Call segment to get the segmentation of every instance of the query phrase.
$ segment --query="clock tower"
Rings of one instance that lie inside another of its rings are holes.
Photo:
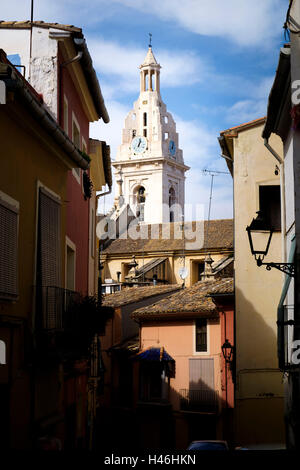
[[[126,118],[122,134],[122,142],[117,151],[116,159],[112,164],[116,171],[117,181],[115,204],[118,208],[124,204],[128,204],[141,223],[153,224],[180,221],[184,208],[184,194],[185,172],[190,168],[184,165],[182,151],[179,147],[175,121],[163,102],[160,93],[160,71],[161,67],[156,61],[150,44],[145,60],[140,66],[140,94]]]

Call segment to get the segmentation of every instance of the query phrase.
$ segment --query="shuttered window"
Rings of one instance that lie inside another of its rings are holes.
[[[61,249],[60,244],[60,201],[42,188],[40,188],[39,193],[38,233],[37,268],[37,305],[36,328],[40,327],[50,329],[56,328],[61,318],[61,309],[62,305],[57,286],[60,286]]]
[[[18,296],[18,215],[18,209],[12,206],[1,199],[0,200],[0,298],[8,300],[16,300]]]
[[[206,358],[204,359],[189,359],[189,382],[190,382],[189,386],[190,390],[209,390],[214,391],[214,358]]]
[[[40,187],[39,198],[39,226],[38,249],[38,284],[41,286],[60,286],[60,268],[61,264],[60,231],[60,201],[41,188]]]

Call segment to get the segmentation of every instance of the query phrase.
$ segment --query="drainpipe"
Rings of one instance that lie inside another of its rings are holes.
[[[61,64],[61,67],[64,67],[72,63],[77,62],[82,58],[83,54],[84,53],[80,51],[76,56],[68,60]]]
[[[61,125],[62,119],[62,72],[62,68],[68,66],[69,64],[77,62],[82,58],[83,52],[80,51],[76,56],[66,61],[59,65],[59,78],[58,76],[59,84],[59,104],[58,102],[59,109],[58,111],[59,121]]]
[[[286,246],[285,242],[286,228],[286,210],[285,187],[285,183],[284,164],[284,160],[280,156],[270,145],[268,141],[268,138],[264,138],[264,144],[265,146],[278,162],[280,166],[280,186],[281,206],[282,210],[281,219],[282,235],[283,233],[282,240],[282,251],[283,261],[286,262]]]

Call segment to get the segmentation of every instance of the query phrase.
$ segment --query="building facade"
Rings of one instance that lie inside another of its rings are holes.
[[[100,87],[84,37],[80,28],[55,23],[33,22],[32,27],[30,21],[18,22],[0,22],[0,35],[1,43],[9,56],[23,66],[25,77],[43,98],[50,111],[66,134],[83,154],[89,154],[89,123],[102,119],[107,123],[109,118],[104,102]],[[96,295],[95,270],[91,270],[91,266],[95,266],[96,236],[96,221],[97,201],[95,192],[100,190],[107,184],[112,184],[108,172],[104,173],[98,181],[92,181],[89,168],[83,171],[80,167],[71,170],[68,175],[65,251],[66,255],[66,275],[64,281],[66,288],[83,293]],[[102,158],[110,158],[105,151],[93,157],[100,160],[98,165],[103,166]]]
[[[300,427],[299,392],[300,376],[298,347],[299,343],[299,271],[300,248],[299,239],[300,234],[299,205],[299,94],[300,64],[299,60],[300,42],[299,38],[300,4],[299,0],[290,0],[286,19],[285,28],[291,40],[280,49],[278,65],[273,85],[269,97],[267,118],[263,132],[264,141],[270,152],[270,157],[279,167],[282,198],[281,202],[283,255],[282,262],[287,263],[288,273],[282,281],[281,290],[281,296],[277,306],[277,336],[278,364],[285,376],[285,410],[286,440],[288,449],[298,449],[300,445]],[[283,144],[283,152],[278,152],[271,143],[276,134]]]
[[[232,278],[223,279],[199,282],[191,287],[175,293],[156,303],[134,311],[130,316],[140,325],[140,351],[135,358],[135,369],[138,379],[135,383],[134,404],[139,419],[141,447],[148,448],[174,447],[180,449],[185,449],[192,440],[207,439],[226,439],[233,445],[232,413],[234,406],[234,356],[227,363],[221,351],[226,340],[234,349],[234,291]]]
[[[237,445],[284,445],[285,440],[284,429],[284,390],[282,380],[282,373],[278,366],[277,357],[277,307],[280,297],[283,274],[275,269],[268,271],[263,267],[258,267],[251,253],[246,228],[250,223],[257,211],[263,211],[270,219],[275,230],[269,252],[266,261],[282,262],[282,244],[281,237],[282,221],[280,213],[280,178],[276,162],[266,147],[261,136],[265,121],[265,117],[221,132],[219,139],[222,152],[233,177],[234,191],[234,258],[235,298],[236,371],[235,394],[235,437]],[[282,146],[280,140],[274,136],[270,142],[277,153],[282,153]],[[263,243],[265,235],[263,231],[258,235]]]

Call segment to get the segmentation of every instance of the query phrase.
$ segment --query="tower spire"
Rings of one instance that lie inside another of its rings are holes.
[[[152,35],[153,34],[149,33],[149,47],[145,58],[143,63],[139,67],[141,71],[140,90],[142,92],[149,91],[153,91],[160,92],[160,85],[159,81],[160,77],[160,70],[161,66],[157,62],[152,50]]]

